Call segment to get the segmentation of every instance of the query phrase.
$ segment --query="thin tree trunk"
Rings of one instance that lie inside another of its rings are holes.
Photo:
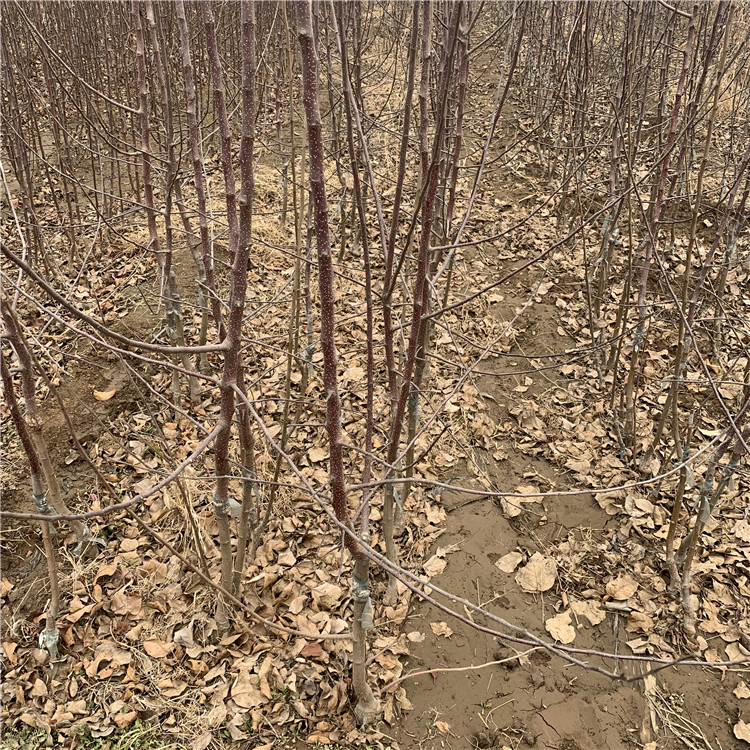
[[[296,3],[298,34],[301,52],[303,76],[303,98],[307,122],[310,168],[310,181],[314,212],[321,314],[321,342],[324,364],[324,378],[326,397],[326,424],[329,440],[330,462],[330,480],[334,511],[339,521],[352,529],[352,525],[347,506],[347,492],[344,474],[340,399],[337,375],[337,354],[335,340],[335,299],[327,199],[324,180],[323,141],[317,89],[318,59],[314,41],[310,5],[307,0]],[[357,702],[355,713],[360,724],[371,722],[379,712],[379,704],[366,680],[365,645],[362,617],[370,600],[367,559],[355,538],[347,533],[345,543],[354,561],[352,596],[354,603],[352,636],[354,644],[353,659],[353,679]]]

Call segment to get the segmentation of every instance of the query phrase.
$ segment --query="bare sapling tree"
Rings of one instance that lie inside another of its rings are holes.
[[[2,370],[3,396],[8,406],[12,420],[29,464],[30,482],[33,502],[37,512],[43,516],[54,515],[54,511],[47,502],[42,464],[35,444],[30,434],[15,393],[12,377],[7,357],[3,355],[0,359],[0,366]],[[54,528],[51,520],[43,520],[41,525],[50,589],[50,599],[46,611],[46,625],[39,637],[39,647],[48,650],[51,660],[56,660],[58,656],[59,631],[57,625],[57,620],[60,604],[60,593],[57,562],[52,539]]]
[[[322,126],[318,98],[318,55],[313,35],[311,4],[308,0],[302,0],[295,4],[302,65],[303,99],[307,124],[311,188],[318,267],[319,294],[321,310],[321,346],[324,363],[324,382],[326,401],[326,428],[328,436],[331,492],[334,511],[339,522],[353,530],[347,504],[347,489],[344,471],[343,444],[341,424],[341,402],[338,384],[335,332],[336,312],[328,206],[324,178]],[[352,616],[352,681],[357,700],[355,711],[359,724],[365,724],[376,716],[379,710],[379,705],[367,681],[366,647],[366,630],[371,627],[372,609],[370,597],[369,561],[354,536],[346,534],[345,544],[354,561],[352,584],[353,611]]]

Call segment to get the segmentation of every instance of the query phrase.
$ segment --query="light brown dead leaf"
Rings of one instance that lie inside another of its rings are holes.
[[[16,652],[18,645],[16,642],[4,641],[2,643],[2,647],[5,654],[8,659],[14,666],[18,664],[18,658]]]
[[[546,630],[558,641],[564,644],[568,644],[573,642],[577,633],[571,623],[571,612],[567,610],[559,614],[546,620],[545,625]]]
[[[509,498],[501,497],[501,505],[504,515],[508,518],[513,518],[523,514],[523,509],[518,502],[518,498]]]
[[[750,724],[749,724],[741,720],[734,725],[733,733],[734,732],[734,737],[750,744]]]
[[[158,682],[157,681],[157,686],[163,695],[172,698],[180,696],[185,691],[188,686],[187,682],[179,679],[167,678]]]
[[[629,616],[625,627],[626,631],[631,633],[640,632],[648,633],[652,632],[654,625],[653,619],[645,613],[638,611],[632,611]]]
[[[638,583],[630,574],[620,574],[617,578],[610,581],[606,584],[606,592],[612,599],[621,600],[626,600],[633,596],[638,588]]]
[[[537,487],[533,485],[518,485],[513,492],[525,495],[525,497],[501,497],[501,505],[505,516],[511,518],[519,516],[523,511],[523,503],[530,503],[541,502],[542,498]]]
[[[741,647],[739,643],[728,643],[724,650],[727,656],[727,659],[733,661],[743,659],[747,659],[748,655],[747,651]]]
[[[300,613],[304,607],[308,597],[304,594],[300,594],[289,601],[288,606],[290,613],[296,615]]]
[[[516,573],[515,579],[517,584],[525,591],[532,593],[538,593],[546,591],[552,588],[556,579],[556,565],[554,560],[550,557],[543,556],[537,551],[530,559],[528,563]]]
[[[433,577],[442,573],[447,565],[447,561],[434,554],[424,565],[424,571],[427,576]]]
[[[117,713],[112,717],[114,722],[119,729],[121,729],[133,723],[137,718],[137,711],[130,711],[125,713]]]
[[[542,502],[542,496],[538,494],[540,489],[534,485],[520,485],[515,488],[515,492],[526,495],[526,497],[518,498],[511,498],[517,502],[529,503]]]
[[[137,539],[123,539],[120,545],[120,550],[123,552],[132,552],[136,550],[140,544],[140,541]]]
[[[132,490],[137,494],[144,494],[150,490],[153,485],[152,481],[148,476],[133,485]]]
[[[156,639],[145,640],[143,644],[143,648],[146,653],[153,658],[163,658],[169,654],[174,648],[174,643],[170,643]]]
[[[750,523],[745,520],[740,520],[736,522],[734,527],[733,532],[739,539],[745,542],[750,542]]]
[[[324,609],[330,609],[336,606],[341,599],[344,590],[341,587],[331,583],[323,583],[313,588],[311,592],[314,600]]]
[[[280,553],[277,559],[278,564],[286,567],[290,567],[294,566],[296,562],[296,558],[294,554],[291,550]]]
[[[413,705],[407,696],[405,688],[402,686],[398,688],[398,689],[395,695],[396,701],[398,704],[400,709],[404,711],[409,711],[413,710]]]
[[[94,654],[94,659],[85,667],[86,674],[90,677],[98,677],[109,676],[114,673],[116,668],[127,665],[131,662],[131,652],[120,649],[113,641],[103,641],[97,648]],[[105,667],[100,674],[100,668],[104,663],[109,663],[109,667]],[[105,675],[102,673],[109,673]]]
[[[365,369],[360,366],[354,365],[346,369],[343,374],[344,379],[353,382],[359,382],[365,379]]]
[[[191,744],[191,750],[206,750],[213,740],[213,734],[209,729],[195,739]]]
[[[274,657],[269,653],[264,660],[259,671],[259,687],[262,694],[269,699],[272,697],[272,692],[268,677]]]
[[[110,607],[115,614],[137,616],[142,608],[142,598],[138,595],[128,595],[121,591],[117,591],[112,597]]]
[[[327,457],[328,453],[324,448],[320,447],[313,447],[308,450],[308,456],[311,462],[316,463],[323,461]]]
[[[31,697],[35,697],[34,698],[47,696],[48,690],[46,685],[43,680],[37,678],[30,692]]]
[[[195,643],[193,638],[194,620],[192,620],[183,628],[175,631],[173,635],[173,640],[174,642],[187,648],[194,647]]]
[[[446,622],[442,621],[440,622],[434,622],[430,623],[430,627],[435,635],[442,636],[448,639],[453,633],[452,629],[448,626]]]
[[[263,702],[263,696],[258,687],[259,680],[257,675],[251,674],[245,667],[237,677],[231,689],[231,696],[233,701],[242,708],[248,709],[260,706]]]
[[[94,388],[93,393],[94,397],[99,401],[107,401],[111,399],[116,393],[116,388],[108,391],[99,391]]]
[[[501,557],[494,563],[497,568],[504,572],[509,574],[513,572],[523,560],[524,556],[521,552],[514,550]]]
[[[219,703],[210,710],[207,717],[208,725],[213,728],[216,728],[222,725],[226,718],[228,711],[224,702]]]
[[[326,745],[330,745],[331,741],[329,736],[327,733],[319,731],[313,731],[307,738],[306,742],[312,745],[319,744]]]
[[[591,467],[590,461],[584,458],[580,459],[569,458],[565,463],[565,467],[571,469],[576,473],[585,475],[590,471]]]
[[[117,566],[113,564],[107,564],[101,566],[97,572],[93,580],[93,584],[96,584],[100,578],[110,576],[117,571]]]
[[[597,602],[590,600],[584,600],[580,601],[571,601],[570,608],[573,612],[580,617],[585,617],[591,625],[595,626],[602,622],[606,617],[606,613],[602,606]]]

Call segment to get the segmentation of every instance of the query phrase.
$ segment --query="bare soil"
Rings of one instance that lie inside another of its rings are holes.
[[[405,714],[393,735],[402,749],[439,750],[531,748],[539,750],[628,750],[637,747],[720,749],[738,746],[731,725],[750,712],[732,692],[742,681],[742,673],[692,668],[671,668],[658,672],[656,692],[646,698],[643,681],[618,681],[566,663],[543,650],[503,643],[421,602],[412,608],[402,630],[420,635],[413,641],[404,674],[423,673],[404,681],[414,711]],[[524,514],[509,519],[495,500],[447,490],[440,499],[447,512],[446,529],[432,550],[449,549],[447,568],[433,580],[436,584],[533,633],[545,635],[544,622],[576,593],[562,585],[544,594],[527,594],[494,563],[511,551],[548,553],[551,544],[565,540],[603,547],[617,545],[618,520],[604,512],[591,495],[561,496],[524,506]],[[507,356],[489,359],[486,369],[496,372],[527,369],[529,359],[574,346],[574,341],[559,330],[559,309],[547,301],[534,303],[524,314],[524,330]],[[547,460],[513,448],[498,460],[486,452],[486,467],[500,490],[512,491],[522,479],[570,488],[562,470]],[[624,644],[626,616],[613,609],[599,625],[579,622],[575,647],[613,653],[630,653]],[[499,379],[486,374],[478,381],[498,426],[513,417],[514,388],[524,381],[522,376]],[[528,282],[523,275],[509,291],[502,287],[504,299],[492,305],[491,314],[504,322],[512,318]],[[566,379],[551,369],[524,391],[524,397],[538,398],[556,389],[564,390]],[[645,671],[643,664],[620,662],[624,675],[637,676]],[[430,626],[446,620],[452,635],[437,635]],[[460,484],[463,476],[443,477],[447,483]],[[508,657],[531,651],[519,660]],[[498,260],[504,274],[509,268]]]
[[[453,634],[449,637],[435,635],[429,625],[446,618],[426,604],[418,604],[412,611],[403,629],[425,635],[424,641],[413,643],[406,671],[436,671],[404,681],[414,710],[404,716],[394,736],[401,747],[428,750],[479,748],[534,748],[540,750],[624,750],[641,746],[652,737],[661,749],[686,747],[687,730],[680,727],[680,717],[691,720],[707,740],[693,735],[694,747],[727,748],[737,746],[730,723],[742,713],[739,699],[732,694],[741,677],[702,669],[667,669],[658,674],[658,686],[664,697],[659,712],[672,705],[674,732],[660,722],[652,729],[649,708],[640,683],[618,683],[598,674],[565,664],[544,651],[535,651],[521,661],[456,672],[440,672],[501,660],[513,654],[510,648],[454,619],[446,621]],[[523,594],[510,575],[500,571],[494,564],[499,557],[519,547],[533,551],[545,551],[544,539],[561,532],[576,535],[601,534],[608,519],[593,501],[553,504],[544,509],[549,520],[539,531],[537,541],[513,528],[493,501],[485,499],[467,503],[471,496],[446,493],[442,498],[449,515],[445,533],[438,542],[441,547],[457,546],[444,572],[434,580],[438,586],[484,606],[497,615],[534,632],[542,633],[545,619],[553,613],[560,596]],[[575,645],[610,652],[622,649],[621,618],[611,613],[599,626],[581,628]]]

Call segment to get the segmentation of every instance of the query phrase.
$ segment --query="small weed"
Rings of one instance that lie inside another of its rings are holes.
[[[294,694],[288,686],[283,686],[278,690],[272,691],[272,697],[282,697],[288,700],[294,700]]]
[[[2,736],[0,740],[0,747],[3,750],[36,750],[45,746],[46,733],[41,729],[34,729],[26,727],[18,731],[14,730],[3,729]]]
[[[88,727],[76,736],[76,747],[85,750],[178,750],[178,745],[164,740],[158,728],[142,722],[136,721],[130,726],[118,731],[107,737],[93,737]],[[46,734],[44,730],[27,728],[17,729],[4,727],[0,744],[0,750],[40,750],[46,746]]]

